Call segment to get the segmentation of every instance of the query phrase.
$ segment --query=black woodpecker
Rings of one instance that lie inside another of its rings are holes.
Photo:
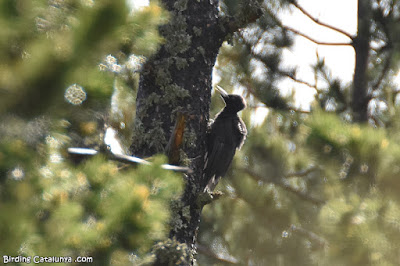
[[[208,183],[205,189],[212,192],[218,183],[219,179],[225,175],[233,159],[236,149],[240,149],[243,144],[247,134],[247,130],[245,124],[237,114],[240,111],[246,107],[246,102],[242,96],[233,94],[229,94],[218,85],[216,89],[217,89],[225,103],[224,109],[217,114],[213,122],[210,126],[207,135],[207,151],[205,157],[204,175]]]

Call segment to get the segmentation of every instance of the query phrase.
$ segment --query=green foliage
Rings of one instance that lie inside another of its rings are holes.
[[[279,21],[279,8],[286,8],[287,1],[269,1],[263,5],[266,15],[243,29],[221,48],[216,69],[221,78],[219,82],[226,88],[239,88],[247,98],[250,107],[241,114],[248,126],[249,134],[241,151],[237,152],[232,168],[216,188],[225,193],[222,198],[205,207],[199,242],[208,248],[199,257],[200,264],[211,265],[227,265],[226,261],[244,265],[397,265],[400,234],[400,207],[399,164],[400,157],[398,84],[394,80],[398,72],[398,39],[392,34],[398,27],[393,22],[398,19],[398,1],[372,1],[374,15],[370,37],[383,45],[377,49],[371,49],[366,81],[371,99],[369,107],[370,124],[357,124],[352,121],[351,109],[354,84],[348,84],[332,75],[323,58],[317,56],[317,60],[312,67],[317,83],[315,99],[308,114],[287,110],[297,109],[291,96],[283,93],[278,82],[287,78],[296,80],[296,69],[282,63],[282,50],[292,45],[291,37]],[[261,105],[268,107],[268,113],[263,124],[253,127],[252,113]],[[226,14],[231,15],[238,11],[239,1],[226,1]]]
[[[110,96],[112,78],[100,74],[97,65],[108,53],[116,53],[122,49],[121,59],[125,59],[132,53],[147,56],[156,51],[161,40],[157,32],[157,26],[166,21],[166,14],[158,7],[153,5],[130,16],[125,1],[74,1],[50,1],[47,6],[47,1],[28,2],[24,1],[3,1],[0,7],[3,13],[10,9],[14,10],[13,17],[9,14],[0,16],[5,26],[0,29],[1,42],[0,43],[1,57],[0,70],[1,106],[0,113],[15,111],[24,115],[35,115],[50,107],[41,101],[61,103],[63,92],[70,85],[76,83],[91,91],[91,96],[98,100]]]
[[[338,116],[321,111],[317,111],[308,117],[296,116],[284,116],[271,112],[263,126],[251,129],[244,149],[236,156],[234,168],[228,178],[222,181],[223,186],[219,186],[225,193],[225,197],[205,208],[204,228],[210,227],[212,233],[203,228],[202,241],[213,243],[213,251],[224,257],[233,256],[240,261],[250,257],[255,263],[276,265],[283,261],[288,265],[363,265],[367,264],[386,265],[395,265],[400,236],[398,222],[400,204],[398,180],[399,146],[391,139],[398,134],[393,135],[384,130],[342,121]],[[294,134],[290,126],[294,121],[298,124]]]
[[[130,138],[134,110],[132,106],[135,98],[132,89],[136,88],[140,71],[147,56],[152,55],[163,41],[157,31],[159,25],[166,22],[168,16],[159,6],[153,5],[130,13],[124,0],[78,1],[6,1],[0,2],[0,96],[0,250],[3,255],[14,256],[70,256],[74,259],[78,256],[92,256],[96,265],[125,265],[139,262],[146,257],[154,243],[165,239],[169,230],[168,223],[170,216],[169,205],[182,193],[182,179],[180,175],[164,170],[159,166],[166,161],[164,157],[154,157],[152,166],[133,167],[110,161],[101,155],[86,159],[71,157],[65,148],[75,146],[100,148],[103,144],[104,128],[110,126],[121,131],[122,143]]]
[[[46,162],[33,166],[37,156],[31,156],[27,162],[13,169],[2,183],[2,200],[3,204],[0,208],[3,213],[1,227],[3,243],[0,248],[6,254],[33,256],[39,254],[69,254],[75,256],[95,254],[101,252],[104,259],[109,258],[115,252],[123,252],[127,254],[132,251],[143,256],[155,241],[163,239],[168,231],[166,222],[169,217],[168,206],[171,199],[176,197],[181,193],[182,185],[180,176],[165,171],[159,165],[164,162],[164,158],[155,158],[154,166],[141,166],[136,169],[118,170],[118,164],[106,160],[99,155],[75,167],[65,160],[56,153],[63,150],[62,139],[53,137],[46,137],[48,158]],[[23,163],[18,154],[4,153],[14,162]],[[20,147],[19,150],[25,154],[30,153]]]

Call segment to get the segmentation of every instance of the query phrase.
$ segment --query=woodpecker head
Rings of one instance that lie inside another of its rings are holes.
[[[242,110],[246,107],[246,103],[243,97],[239,95],[233,94],[229,94],[221,87],[217,85],[216,88],[216,89],[221,95],[221,96],[225,103],[225,110],[227,110],[231,112],[238,112]]]

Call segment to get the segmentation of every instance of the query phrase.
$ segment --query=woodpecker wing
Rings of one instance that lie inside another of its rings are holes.
[[[245,124],[243,120],[239,117],[237,123],[238,123],[238,127],[240,134],[238,136],[238,144],[237,149],[239,149],[240,150],[243,145],[247,135],[247,129]]]
[[[220,178],[225,175],[233,159],[237,148],[239,148],[244,140],[244,136],[240,127],[239,118],[236,116],[218,116],[213,124],[212,123],[211,129],[207,137],[208,139],[208,151],[206,156],[204,175],[210,180],[207,186],[212,191]]]

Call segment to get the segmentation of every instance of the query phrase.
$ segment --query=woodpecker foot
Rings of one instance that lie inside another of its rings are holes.
[[[220,191],[216,191],[212,192],[208,190],[205,190],[205,191],[199,194],[197,199],[197,203],[199,207],[202,207],[213,202],[213,201],[217,200],[224,195],[224,193]]]

